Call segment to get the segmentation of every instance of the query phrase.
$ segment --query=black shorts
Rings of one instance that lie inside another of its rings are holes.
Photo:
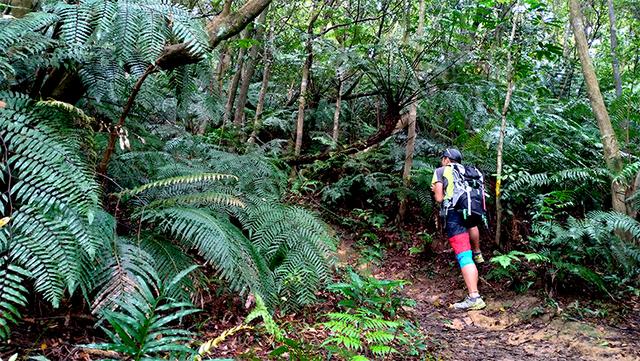
[[[470,216],[465,219],[460,211],[452,209],[449,209],[447,213],[445,226],[445,230],[449,239],[454,236],[468,231],[468,229],[478,226],[482,224],[482,220],[480,216],[474,215]]]

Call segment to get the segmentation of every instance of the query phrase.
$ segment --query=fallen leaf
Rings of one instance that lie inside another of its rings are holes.
[[[451,329],[460,330],[464,329],[464,323],[462,320],[458,319],[454,319],[451,324],[446,324],[445,322],[444,326]]]

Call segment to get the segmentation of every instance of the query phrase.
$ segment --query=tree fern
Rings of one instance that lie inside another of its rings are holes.
[[[295,301],[295,304],[308,304],[315,300],[315,294],[319,286],[331,280],[328,261],[335,246],[326,226],[315,217],[307,211],[296,207],[265,203],[250,205],[244,208],[235,210],[238,218],[254,243],[265,257],[267,262],[276,275],[281,295]]]
[[[196,137],[190,138],[174,139],[167,142],[165,150],[176,157],[183,158],[199,159],[198,165],[223,174],[230,174],[238,176],[238,182],[239,189],[248,194],[272,200],[279,200],[283,195],[286,183],[286,177],[274,164],[264,157],[257,154],[238,155],[221,151],[214,146],[200,141]]]
[[[638,270],[640,250],[636,243],[640,238],[640,223],[626,215],[614,212],[592,211],[583,219],[569,218],[565,224],[559,224],[555,222],[547,222],[536,224],[534,230],[536,236],[532,238],[532,245],[545,256],[560,274],[571,274],[604,291],[610,291],[617,285],[605,283],[605,279],[613,277],[619,281],[625,279],[638,283]],[[627,235],[636,242],[629,242],[618,236],[623,234]]]
[[[31,56],[40,56],[44,50],[56,43],[44,35],[44,31],[55,24],[60,18],[54,14],[34,12],[28,14],[19,21],[12,19],[0,19],[0,27],[2,30],[0,33],[0,91],[10,77],[15,76],[15,62],[19,60],[26,60]]]
[[[9,224],[2,229],[2,257],[8,257],[15,266],[25,270],[33,277],[35,289],[56,307],[67,290],[72,293],[81,282],[83,273],[82,263],[94,255],[101,243],[90,228],[98,208],[98,187],[80,151],[80,139],[66,138],[58,129],[82,114],[72,108],[44,102],[38,103],[18,94],[0,93],[0,97],[7,105],[0,109],[0,158],[2,193],[2,216],[11,218]],[[12,296],[4,288],[0,294],[0,303]]]
[[[277,201],[281,196],[280,172],[265,160],[254,155],[240,156],[225,153],[205,144],[193,142],[188,138],[168,142],[164,151],[154,155],[149,152],[121,156],[128,159],[148,159],[159,164],[152,172],[158,177],[171,176],[147,181],[144,185],[119,193],[134,207],[133,216],[155,227],[161,234],[176,241],[176,246],[193,249],[220,271],[220,275],[237,291],[250,290],[261,295],[270,306],[283,300],[291,307],[312,302],[320,286],[330,280],[329,259],[335,244],[327,227],[312,214],[300,208],[282,205]],[[144,173],[149,166],[143,162],[141,166]],[[174,162],[169,164],[160,165],[170,159]],[[241,225],[241,230],[235,225],[234,221]]]

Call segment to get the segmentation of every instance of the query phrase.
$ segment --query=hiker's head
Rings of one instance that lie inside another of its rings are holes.
[[[461,152],[454,148],[446,148],[441,155],[441,161],[442,165],[446,165],[450,163],[460,163],[462,160],[462,156]]]

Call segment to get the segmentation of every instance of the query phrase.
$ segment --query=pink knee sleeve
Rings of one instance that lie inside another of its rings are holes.
[[[463,252],[471,250],[469,234],[468,232],[464,232],[449,238],[449,242],[453,249],[456,255],[457,255]]]

